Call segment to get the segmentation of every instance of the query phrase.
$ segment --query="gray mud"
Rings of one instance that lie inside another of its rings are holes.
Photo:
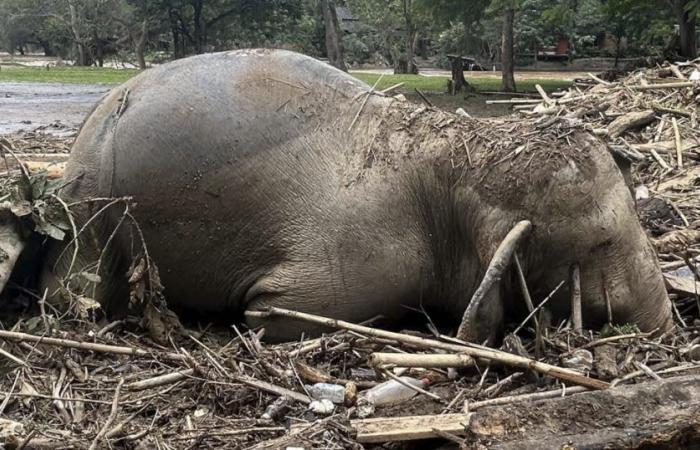
[[[40,130],[50,134],[61,136],[69,136],[75,133],[94,104],[107,92],[112,88],[108,85],[88,85],[49,83],[12,82],[0,83],[0,135],[27,131]]]

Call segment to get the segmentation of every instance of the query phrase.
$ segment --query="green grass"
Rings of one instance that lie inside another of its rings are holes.
[[[27,67],[3,64],[0,73],[0,81],[54,82],[65,83],[110,84],[120,84],[140,72],[135,69],[117,69],[90,67],[55,67],[48,69],[37,67]],[[426,93],[444,93],[446,89],[447,77],[429,77],[417,75],[392,75],[383,75],[377,86],[378,90],[400,83],[404,83],[401,92],[413,92],[416,88]],[[545,90],[550,91],[571,86],[569,81],[544,79],[520,80],[517,85],[519,91],[528,92],[535,92],[535,84],[540,84]],[[479,91],[499,91],[501,84],[500,79],[470,74],[466,76],[469,83]],[[359,73],[355,72],[351,74],[372,86],[381,76],[377,74]]]
[[[447,77],[433,76],[428,77],[419,75],[384,75],[377,85],[377,89],[382,90],[398,83],[405,83],[400,90],[405,92],[409,91],[413,92],[416,88],[425,93],[446,93]],[[552,91],[571,86],[571,82],[563,80],[539,79],[530,79],[516,82],[518,91],[525,92],[536,92],[535,85],[539,84],[547,91]],[[478,91],[499,91],[501,88],[501,82],[500,78],[489,78],[476,75],[470,74],[466,76],[468,82]],[[381,75],[364,73],[353,73],[354,76],[372,86],[375,84]]]
[[[44,82],[100,84],[120,84],[139,73],[139,70],[133,69],[116,69],[92,67],[53,67],[48,70],[42,67],[30,67],[10,66],[3,64],[0,71],[0,82],[7,81]]]

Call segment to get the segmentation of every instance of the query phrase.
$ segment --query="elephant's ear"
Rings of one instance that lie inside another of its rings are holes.
[[[612,156],[624,179],[625,183],[634,199],[635,193],[631,171],[632,167],[632,161],[624,156],[615,152],[611,152]]]

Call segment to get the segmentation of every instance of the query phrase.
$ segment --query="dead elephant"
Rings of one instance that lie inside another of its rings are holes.
[[[378,93],[368,94],[369,86],[314,59],[286,51],[246,50],[189,57],[145,72],[108,94],[86,120],[77,139],[64,176],[68,185],[61,194],[67,203],[85,202],[75,208],[78,229],[88,223],[73,270],[99,270],[101,281],[93,294],[110,311],[123,311],[129,297],[126,274],[142,237],[158,267],[169,303],[233,317],[245,310],[259,310],[271,305],[358,322],[380,314],[399,321],[408,307],[422,305],[431,313],[461,318],[502,240],[518,222],[529,221],[517,250],[528,287],[537,303],[567,279],[572,263],[580,266],[584,324],[597,327],[607,321],[607,303],[615,323],[636,323],[643,331],[671,327],[670,304],[654,253],[637,219],[634,204],[621,173],[604,145],[588,134],[559,123],[542,124],[520,120],[476,120],[410,104]],[[481,342],[497,333],[505,314],[522,314],[524,308],[513,269],[486,291],[472,317],[468,337]],[[247,318],[250,325],[265,325],[267,339],[284,340],[320,332],[319,328],[286,319]],[[44,283],[54,284],[53,275],[65,273],[72,259],[71,251],[52,250]],[[565,282],[548,305],[557,318],[569,316],[569,286]],[[123,224],[124,206],[90,199],[128,197],[137,204],[129,210],[139,225],[138,233]]]

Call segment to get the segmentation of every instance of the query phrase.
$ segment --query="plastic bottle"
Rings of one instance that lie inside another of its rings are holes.
[[[316,400],[329,400],[336,404],[343,404],[345,400],[345,387],[341,385],[322,383],[317,383],[313,385],[306,385],[305,387],[310,396]]]
[[[359,397],[376,407],[395,405],[409,400],[418,394],[416,391],[404,385],[393,379],[391,379],[372,388],[361,393]],[[404,376],[399,378],[405,382],[414,386],[422,388],[428,385],[428,380],[420,380],[410,377]]]

